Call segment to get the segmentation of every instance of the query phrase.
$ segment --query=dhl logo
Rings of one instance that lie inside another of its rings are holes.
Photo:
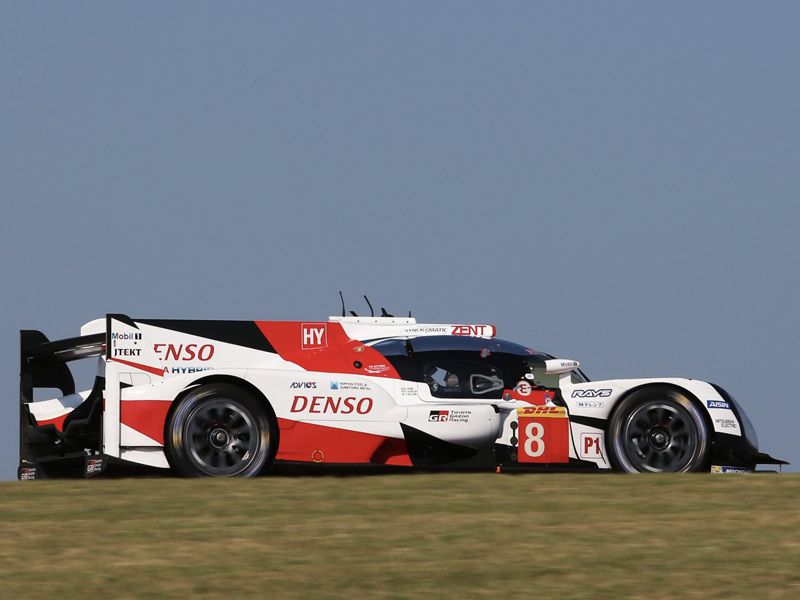
[[[523,418],[567,418],[566,408],[559,406],[530,406],[516,409],[518,419]]]

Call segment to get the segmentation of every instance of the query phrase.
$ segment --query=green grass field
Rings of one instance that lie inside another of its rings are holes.
[[[331,598],[346,597],[529,598],[800,598],[800,475],[675,476],[432,474],[397,475],[268,477],[251,480],[109,479],[71,481],[11,482],[0,484],[0,598]]]

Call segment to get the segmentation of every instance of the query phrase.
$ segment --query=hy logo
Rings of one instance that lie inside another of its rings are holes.
[[[327,324],[311,324],[303,323],[301,326],[301,348],[304,350],[321,349],[327,347]]]

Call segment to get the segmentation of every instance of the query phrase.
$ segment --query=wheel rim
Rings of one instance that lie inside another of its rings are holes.
[[[192,410],[186,421],[185,436],[189,459],[205,474],[217,476],[230,476],[239,474],[246,470],[257,458],[261,449],[261,434],[255,418],[250,411],[235,401],[223,398],[215,398],[204,402]]]
[[[689,469],[698,451],[700,436],[697,424],[688,410],[681,405],[667,400],[653,400],[636,407],[624,421],[618,438],[621,442],[623,454],[629,463],[632,470],[650,472],[681,472]]]

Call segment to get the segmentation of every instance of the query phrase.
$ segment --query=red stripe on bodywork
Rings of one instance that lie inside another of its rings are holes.
[[[54,425],[58,431],[63,431],[63,426],[65,418],[71,413],[66,413],[66,414],[53,418],[45,420],[37,420],[36,422],[38,426],[44,426],[50,424]]]
[[[297,364],[307,370],[391,378],[400,378],[395,369],[381,353],[357,340],[349,338],[340,324],[332,322],[313,323],[266,321],[256,322],[256,324],[281,357]],[[304,344],[304,335],[310,328],[324,332],[321,338],[314,338],[315,344]]]
[[[404,440],[385,436],[278,418],[278,422],[281,433],[280,443],[276,459],[280,460],[304,462],[348,463],[365,463],[404,466],[412,466]]]
[[[117,358],[110,358],[109,360],[113,361],[129,366],[160,376],[164,376],[164,368],[159,368],[141,364]]]
[[[161,400],[122,400],[120,404],[120,422],[161,444],[164,442],[165,421],[172,402]]]

